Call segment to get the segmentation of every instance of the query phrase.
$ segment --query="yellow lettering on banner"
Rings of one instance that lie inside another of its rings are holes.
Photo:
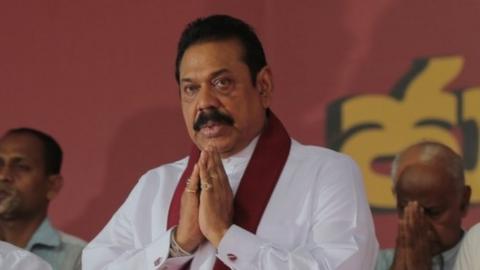
[[[391,190],[392,186],[390,175],[374,169],[377,162],[390,159],[401,150],[410,145],[425,139],[435,140],[444,143],[459,153],[462,153],[460,144],[451,129],[458,125],[457,100],[456,95],[446,90],[447,85],[458,76],[463,66],[463,57],[437,57],[416,62],[408,75],[390,95],[364,95],[352,97],[341,102],[337,108],[336,115],[329,115],[329,128],[331,123],[337,129],[331,137],[328,133],[329,142],[336,144],[335,148],[351,156],[358,162],[365,179],[365,186],[370,205],[377,208],[395,208],[395,202]],[[476,104],[465,103],[465,113],[470,112],[471,119],[480,123],[478,109],[480,105]],[[479,101],[478,92],[473,92],[466,95],[470,99]],[[478,181],[480,181],[477,168],[476,173]]]
[[[469,126],[469,132],[463,136],[464,141],[466,145],[465,150],[465,157],[467,165],[466,176],[467,184],[471,186],[472,190],[472,196],[471,200],[474,202],[480,202],[480,165],[479,161],[480,145],[479,146],[480,138],[479,132],[480,124],[480,88],[470,88],[463,91],[461,118],[461,124]]]

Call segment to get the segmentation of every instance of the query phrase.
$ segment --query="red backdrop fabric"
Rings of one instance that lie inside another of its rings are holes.
[[[396,230],[396,216],[391,204],[393,198],[378,195],[389,193],[387,178],[388,164],[382,169],[381,161],[409,142],[423,136],[441,139],[461,153],[468,153],[468,180],[474,187],[474,201],[480,202],[480,167],[478,147],[480,116],[480,80],[477,74],[480,67],[479,2],[475,1],[353,0],[327,1],[108,1],[104,0],[62,1],[54,0],[42,1],[0,1],[0,133],[18,126],[28,126],[44,130],[58,139],[65,152],[63,172],[66,181],[63,190],[51,205],[50,215],[54,223],[61,229],[89,240],[95,236],[123,201],[142,173],[160,164],[180,159],[188,153],[189,142],[181,115],[177,88],[174,78],[174,60],[178,38],[186,23],[197,17],[217,13],[229,14],[245,20],[255,27],[264,45],[269,63],[273,70],[275,87],[273,108],[292,136],[304,143],[327,146],[352,155],[363,166],[368,195],[374,212],[377,234],[382,247],[393,247]],[[396,131],[367,139],[378,143],[362,145],[360,139],[373,134],[355,127],[380,122]],[[408,119],[444,121],[448,124],[440,132],[436,129],[420,130],[416,125],[400,128]],[[480,209],[474,205],[465,221],[466,229],[480,220]],[[389,118],[376,118],[397,105],[402,104],[402,110],[394,111]],[[372,149],[380,149],[371,156],[365,156]],[[421,135],[409,136],[410,128]],[[418,94],[407,100],[407,93]],[[373,100],[382,96],[380,104]]]

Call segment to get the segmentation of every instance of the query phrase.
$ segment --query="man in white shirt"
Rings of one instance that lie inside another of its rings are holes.
[[[270,110],[273,87],[271,71],[266,62],[262,46],[252,28],[240,20],[224,15],[214,15],[196,20],[187,26],[179,42],[176,64],[176,78],[179,85],[182,110],[189,135],[194,143],[189,157],[151,170],[144,175],[124,203],[101,232],[84,250],[82,263],[85,269],[275,269],[372,269],[378,247],[360,173],[356,165],[348,156],[323,148],[303,145],[290,138],[282,124]]]
[[[25,250],[19,248],[4,241],[0,241],[0,269],[5,270],[23,270],[27,269],[32,270],[51,270],[50,265],[35,255]]]
[[[469,203],[471,190],[465,183],[463,164],[462,158],[447,146],[433,141],[424,141],[411,146],[400,153],[394,161],[392,172],[393,182],[399,216],[399,225],[395,249],[380,250],[377,260],[376,270],[398,269],[407,270],[449,270],[453,268],[463,235],[463,231],[461,225],[462,219],[466,214]]]
[[[472,227],[468,232],[464,238],[461,245],[460,250],[458,253],[457,259],[455,265],[455,270],[465,270],[480,269],[480,223]]]

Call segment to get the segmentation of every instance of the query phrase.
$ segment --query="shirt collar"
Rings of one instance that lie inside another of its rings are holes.
[[[455,258],[460,248],[464,233],[463,235],[462,233],[462,239],[454,246],[452,248],[441,253],[440,255],[434,256],[433,261],[435,263],[439,263],[441,260],[440,256],[443,257],[444,262],[450,261],[451,260],[455,260]]]
[[[31,251],[33,247],[37,245],[47,246],[52,247],[56,247],[60,245],[61,243],[60,235],[58,233],[52,226],[48,219],[47,217],[41,224],[35,232],[27,245],[26,249]]]
[[[251,157],[254,151],[259,138],[259,136],[257,136],[243,149],[239,152],[227,158],[223,159],[222,160],[223,165],[226,170],[228,171],[233,170],[240,165],[245,164],[247,164]]]

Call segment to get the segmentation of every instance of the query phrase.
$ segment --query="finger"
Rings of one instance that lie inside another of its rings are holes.
[[[415,222],[421,221],[422,216],[424,211],[422,205],[421,207],[417,201],[416,200],[414,205],[413,212],[413,217]]]
[[[426,222],[424,214],[424,209],[417,201],[413,210],[413,223],[415,235],[418,241],[424,241],[419,239],[425,239],[426,235]]]
[[[207,150],[205,149],[201,151],[199,159],[197,163],[198,163],[201,170],[205,165]]]
[[[204,151],[202,151],[198,162],[199,172],[200,182],[204,181],[206,179],[207,175],[207,164],[206,166],[207,160],[207,153],[204,149]]]
[[[212,163],[214,164],[212,176],[212,183],[220,187],[224,187],[229,184],[228,183],[228,179],[226,175],[220,155],[216,147],[213,147],[211,154]]]
[[[199,168],[197,164],[195,164],[191,175],[188,181],[187,182],[186,191],[189,193],[195,194],[196,193],[199,191],[200,185],[199,187],[200,181],[199,172]]]
[[[416,226],[416,220],[415,215],[417,204],[417,202],[413,201],[414,202],[409,202],[407,209],[405,223],[406,221],[405,232],[406,242],[408,247],[412,248],[414,247],[417,240],[418,235],[416,230],[418,229]]]
[[[222,164],[220,156],[216,148],[213,144],[210,144],[208,150],[208,159],[207,164],[209,180],[208,178],[208,182],[211,184],[215,187],[216,187],[216,190],[221,190],[224,186],[223,179],[226,178],[222,170],[223,170],[223,164]]]
[[[200,180],[201,194],[202,194],[206,193],[202,191],[211,191],[209,190],[214,187],[212,185],[210,182],[210,177],[211,179],[208,169],[208,163],[209,155],[208,151],[202,151],[202,153],[199,162],[199,170]]]
[[[409,207],[406,211],[405,219],[403,220],[402,221],[402,225],[404,241],[405,246],[408,247],[411,245],[411,233],[410,224],[411,220],[410,215],[410,209]]]
[[[418,224],[418,214],[419,210],[418,207],[418,203],[417,201],[413,201],[411,204],[410,211],[410,215],[409,224],[411,227],[412,231],[416,229]]]
[[[398,225],[397,243],[397,247],[401,248],[405,248],[406,244],[406,236],[405,221],[403,220],[399,220]]]
[[[404,216],[406,228],[409,232],[411,230],[413,221],[413,216],[414,202],[408,202],[408,203],[404,210]]]
[[[207,168],[209,178],[210,177],[215,177],[216,175],[216,166],[218,166],[218,164],[216,164],[213,151],[211,145],[209,145],[207,152],[206,166]],[[211,182],[211,179],[209,179],[209,182]]]

